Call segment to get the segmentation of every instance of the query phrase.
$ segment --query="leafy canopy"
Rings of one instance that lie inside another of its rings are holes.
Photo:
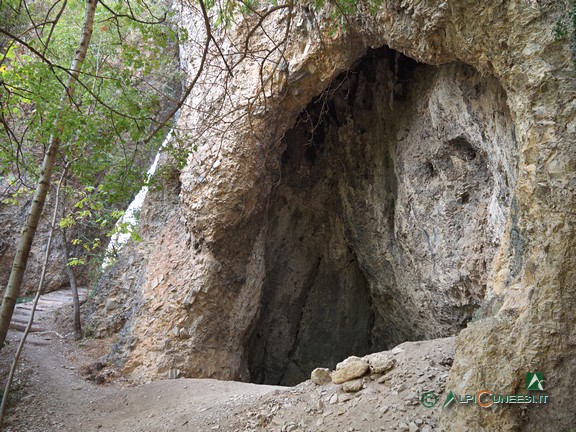
[[[5,204],[14,204],[29,193],[39,176],[40,163],[51,135],[58,133],[62,142],[59,158],[61,166],[69,162],[67,198],[69,208],[61,226],[71,228],[78,220],[90,227],[88,236],[82,242],[83,248],[91,251],[101,244],[102,230],[109,229],[131,197],[149,181],[144,166],[160,148],[162,133],[148,139],[166,105],[175,104],[173,89],[185,80],[177,64],[177,46],[187,34],[172,24],[172,14],[168,5],[161,2],[140,0],[100,0],[97,8],[93,36],[75,92],[65,100],[60,99],[70,72],[69,66],[82,31],[84,8],[83,0],[0,0],[0,17],[6,17],[0,24],[0,118],[3,128],[0,138],[0,200]],[[329,13],[336,26],[345,25],[348,18],[357,12],[358,2],[350,0],[314,0],[298,2],[291,0],[195,0],[203,9],[213,15],[215,26],[229,26],[237,15],[254,14],[261,17],[272,11],[287,8],[292,10],[296,4]],[[188,149],[176,149],[175,159],[180,166],[193,148],[193,142]],[[79,205],[88,201],[95,204],[98,211],[82,209]],[[373,0],[368,3],[374,13],[383,0]],[[56,130],[56,124],[65,126]]]
[[[83,26],[84,2],[80,0],[56,0],[53,4],[40,0],[1,0],[0,15],[7,18],[0,26],[0,121],[3,126],[0,136],[0,198],[3,204],[14,204],[30,192],[39,175],[40,163],[50,136],[58,132],[62,142],[59,158],[61,165],[70,161],[68,198],[70,211],[66,218],[70,227],[70,218],[95,225],[105,219],[109,225],[118,215],[118,207],[124,208],[127,202],[148,180],[145,166],[160,147],[162,133],[149,140],[149,135],[182,78],[178,65],[176,53],[179,34],[171,23],[170,9],[159,3],[113,1],[109,3],[101,2],[97,9],[92,40],[74,94],[64,101],[60,100]],[[79,205],[87,200],[100,205],[97,217],[79,210]],[[85,241],[91,247],[99,242],[100,233],[94,230],[94,238]],[[64,127],[56,132],[57,118]]]

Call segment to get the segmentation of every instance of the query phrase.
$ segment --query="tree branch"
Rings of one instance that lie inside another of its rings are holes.
[[[116,18],[127,18],[138,23],[148,25],[153,25],[160,24],[164,23],[167,17],[167,13],[164,13],[164,16],[162,18],[158,18],[151,14],[154,18],[159,21],[150,21],[150,22],[139,19],[135,16],[129,1],[126,2],[129,8],[130,14],[121,14],[116,12],[103,2],[103,0],[98,0],[99,3],[110,13]],[[150,9],[147,7],[148,11]]]
[[[206,37],[199,67],[194,77],[187,87],[180,100],[170,111],[165,117],[153,130],[143,142],[145,144],[151,141],[156,134],[168,123],[183,105],[198,81],[203,71],[209,51],[209,47],[212,39],[212,32],[211,25],[204,0],[198,0],[202,13],[204,25],[206,32]]]

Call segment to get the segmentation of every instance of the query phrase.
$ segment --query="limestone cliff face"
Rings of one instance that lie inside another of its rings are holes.
[[[555,421],[540,410],[500,409],[496,411],[448,410],[442,415],[448,430],[559,430],[575,422],[568,389],[576,364],[575,287],[575,85],[568,45],[555,41],[551,31],[563,8],[553,1],[434,1],[385,0],[378,14],[357,16],[346,32],[331,32],[324,19],[302,7],[290,20],[282,10],[265,20],[268,38],[255,36],[255,50],[238,66],[233,77],[224,78],[218,52],[213,52],[206,79],[199,85],[179,119],[179,126],[194,130],[198,150],[166,190],[151,196],[143,212],[143,242],[110,274],[102,292],[126,297],[125,307],[111,316],[122,335],[117,349],[127,371],[142,380],[181,375],[240,379],[290,384],[303,378],[313,366],[328,366],[348,355],[380,350],[405,340],[437,337],[458,333],[457,353],[447,387],[468,394],[486,387],[504,393],[522,389],[525,372],[539,369],[546,373]],[[282,39],[287,21],[292,27],[283,54],[272,48]],[[192,67],[199,59],[192,44],[183,54]],[[234,46],[225,38],[220,46],[233,62]],[[201,34],[195,18],[189,18],[190,34]],[[239,40],[249,32],[242,26],[234,30]]]
[[[388,49],[370,50],[359,64],[332,84],[325,95],[309,105],[286,135],[277,180],[266,207],[263,256],[265,276],[262,287],[261,311],[248,345],[250,378],[270,382],[294,383],[303,380],[317,364],[335,367],[335,360],[351,354],[381,350],[405,341],[453,334],[463,327],[483,301],[491,264],[504,222],[502,217],[510,203],[504,184],[514,182],[515,162],[500,163],[492,150],[495,145],[511,150],[516,146],[503,90],[491,79],[484,78],[467,66],[452,64],[438,68],[414,63]],[[400,77],[394,75],[396,61],[404,64]]]

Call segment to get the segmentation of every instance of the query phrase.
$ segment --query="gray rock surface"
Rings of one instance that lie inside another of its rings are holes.
[[[317,368],[312,371],[310,380],[315,384],[318,385],[322,385],[327,384],[332,382],[329,369],[324,368]]]
[[[390,370],[394,367],[396,363],[395,359],[391,356],[381,353],[373,353],[362,358],[368,363],[370,367],[371,373],[376,374],[384,374]]]
[[[366,362],[359,360],[352,360],[342,365],[334,371],[331,375],[332,382],[335,384],[341,384],[354,379],[359,378],[366,374],[369,370],[369,366]]]
[[[175,367],[186,376],[230,378],[288,384],[304,380],[316,366],[332,366],[343,358],[388,348],[405,340],[437,337],[461,332],[448,386],[472,393],[489,385],[504,393],[522,387],[525,371],[541,369],[555,385],[550,396],[558,401],[554,419],[513,408],[494,412],[446,410],[442,422],[452,430],[517,430],[526,421],[530,430],[565,429],[576,421],[569,400],[569,384],[561,379],[576,371],[574,336],[576,246],[574,196],[576,190],[574,77],[569,45],[555,40],[551,31],[565,6],[552,1],[385,1],[376,15],[362,14],[349,31],[332,33],[323,19],[302,7],[294,17],[294,27],[283,53],[272,52],[264,64],[250,57],[223,86],[203,81],[178,120],[181,127],[201,131],[198,150],[179,174],[177,187],[167,202],[161,194],[152,195],[143,216],[143,243],[136,248],[138,259],[130,269],[136,301],[124,323],[116,355],[136,380],[165,377]],[[255,33],[256,49],[271,49],[287,21],[283,11],[266,20],[267,38]],[[191,67],[198,63],[194,44],[182,50]],[[215,53],[207,76],[214,77],[224,69]],[[109,280],[111,287],[128,276],[123,267]],[[175,325],[188,330],[188,340],[170,334]],[[202,34],[195,19],[185,21],[192,34]],[[224,88],[233,89],[233,97],[220,99]],[[246,29],[230,29],[240,41]],[[231,54],[235,49],[225,41],[221,47]],[[279,72],[274,66],[283,60],[287,66]],[[222,125],[208,131],[206,123]],[[398,384],[392,391],[408,392]]]

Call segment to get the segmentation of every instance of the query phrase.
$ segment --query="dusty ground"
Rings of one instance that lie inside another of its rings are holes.
[[[454,345],[454,338],[403,344],[390,352],[397,365],[383,376],[364,377],[363,390],[350,393],[344,392],[341,385],[330,384],[318,386],[309,381],[292,388],[286,388],[202,379],[184,379],[161,381],[137,387],[132,386],[120,373],[98,362],[110,342],[88,338],[81,342],[72,342],[69,305],[55,314],[47,308],[41,314],[37,332],[32,333],[24,352],[4,430],[14,432],[65,431],[237,431],[277,431],[281,432],[314,431],[437,431],[437,417],[441,407],[427,408],[418,401],[422,392],[433,391],[441,395],[452,360]],[[0,365],[3,377],[19,336],[19,331],[11,331],[11,345],[1,352]]]

